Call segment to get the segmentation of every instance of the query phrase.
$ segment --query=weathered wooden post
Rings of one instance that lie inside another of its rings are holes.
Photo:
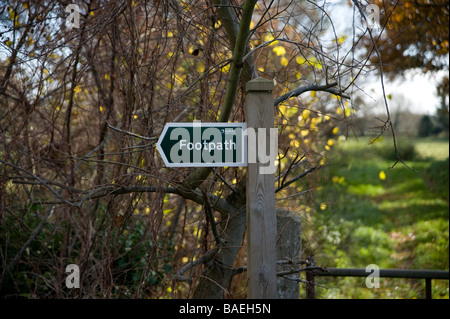
[[[248,298],[255,299],[272,299],[277,298],[276,275],[277,268],[276,237],[275,181],[273,172],[261,174],[267,164],[261,163],[258,149],[262,146],[260,138],[251,140],[249,135],[248,142],[248,160],[246,188],[247,192],[247,254]],[[258,136],[258,130],[265,129],[266,152],[271,155],[270,144],[270,130],[274,125],[274,104],[272,92],[274,86],[273,81],[261,78],[257,78],[248,82],[246,86],[246,99],[245,112],[248,132],[253,130],[257,133],[253,137]],[[252,158],[257,160],[251,162]]]
[[[276,212],[277,218],[277,260],[289,260],[293,263],[277,265],[277,273],[284,273],[288,272],[293,268],[295,268],[295,262],[300,259],[302,252],[301,231],[302,233],[302,222],[300,217],[297,213],[281,208],[277,208]],[[277,278],[278,297],[281,299],[299,299],[300,296],[298,279],[300,279],[300,273],[289,274],[287,278],[281,276]]]

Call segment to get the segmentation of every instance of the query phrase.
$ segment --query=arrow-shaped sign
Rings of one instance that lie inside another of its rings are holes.
[[[246,123],[204,123],[199,121],[192,123],[167,123],[164,128],[157,143],[157,148],[164,162],[167,167],[218,167],[247,166],[247,148],[245,135]]]

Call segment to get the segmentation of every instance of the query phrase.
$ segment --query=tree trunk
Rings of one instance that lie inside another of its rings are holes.
[[[246,207],[243,203],[241,206],[227,216],[223,216],[220,225],[222,236],[225,241],[225,244],[211,261],[205,265],[205,269],[194,293],[194,298],[203,299],[221,299],[228,288],[232,279],[233,271],[233,266],[237,255],[241,247],[245,232],[246,222]]]

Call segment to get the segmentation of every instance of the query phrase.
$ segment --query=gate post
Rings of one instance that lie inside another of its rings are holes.
[[[289,271],[297,267],[296,262],[301,258],[302,252],[301,231],[302,233],[302,222],[300,217],[297,213],[281,208],[276,208],[277,220],[277,260],[291,260],[292,264],[282,265],[277,265],[277,270],[279,273]],[[278,299],[300,299],[300,284],[299,286],[300,273],[295,273],[287,276],[288,278],[281,276],[277,278]]]

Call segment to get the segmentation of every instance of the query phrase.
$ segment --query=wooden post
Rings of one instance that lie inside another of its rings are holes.
[[[276,208],[277,228],[277,260],[288,260],[295,261],[301,259],[302,249],[301,235],[302,231],[302,223],[300,215],[294,212],[280,208]],[[300,297],[299,285],[300,273],[294,274],[287,275],[288,278],[281,276],[277,277],[277,281],[278,299],[299,299]],[[301,265],[285,264],[286,265],[281,264],[277,266],[277,273],[285,273],[290,271],[294,268],[299,268]]]
[[[276,274],[276,221],[275,198],[275,183],[274,174],[261,174],[260,168],[268,165],[264,163],[259,163],[258,156],[256,155],[256,163],[251,163],[249,158],[255,158],[250,152],[257,152],[257,148],[261,146],[259,141],[251,145],[249,140],[248,148],[249,152],[248,156],[249,160],[247,171],[246,189],[247,207],[247,262],[248,290],[247,297],[251,299],[277,299]],[[273,81],[261,78],[257,78],[248,82],[246,86],[247,95],[245,109],[247,128],[256,132],[263,127],[266,132],[266,153],[270,155],[270,130],[274,125],[274,104],[272,92],[274,86]]]
[[[306,299],[315,299],[315,277],[313,273],[309,271],[307,271],[306,274],[307,285],[306,286]]]

